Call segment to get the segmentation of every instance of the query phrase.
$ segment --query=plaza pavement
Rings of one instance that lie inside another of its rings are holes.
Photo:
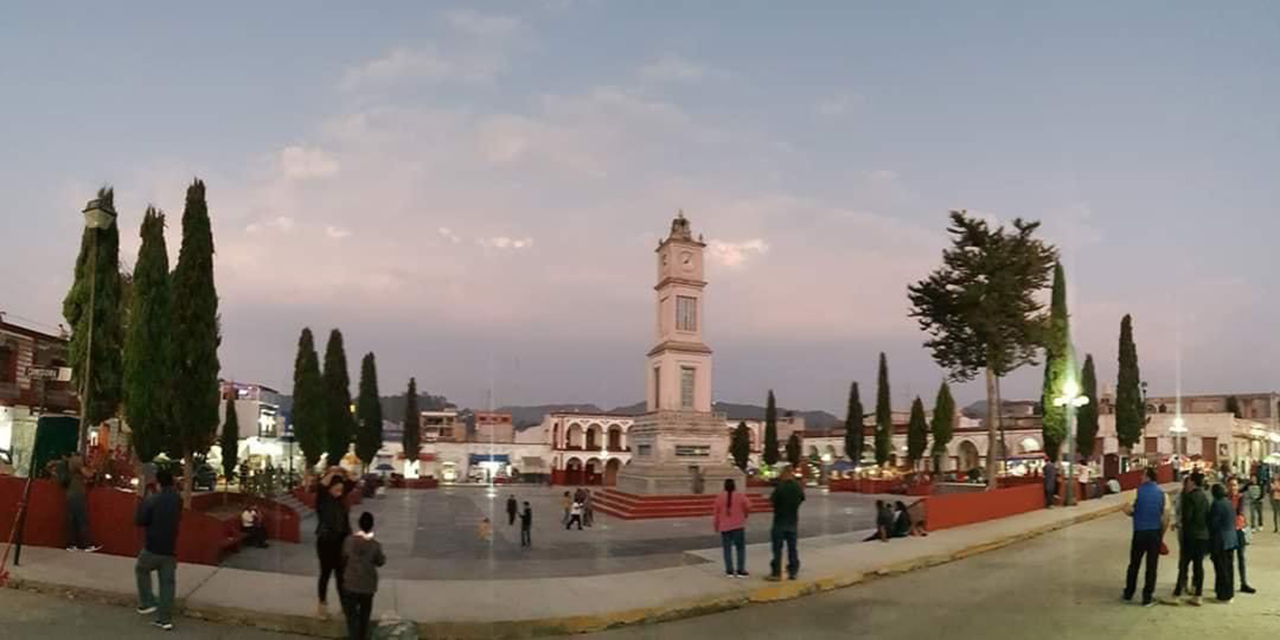
[[[705,562],[617,573],[536,578],[502,578],[478,580],[383,579],[375,604],[375,619],[390,613],[416,622],[427,637],[522,637],[587,632],[630,624],[663,621],[738,608],[749,604],[785,600],[958,560],[1073,524],[1115,513],[1132,494],[1128,492],[1065,509],[1045,510],[935,533],[927,537],[862,543],[863,532],[839,533],[801,540],[802,569],[799,581],[765,583],[769,553],[766,544],[755,543],[748,546],[748,568],[754,576],[745,580],[724,577],[717,548],[693,551],[691,555]],[[342,631],[338,621],[323,622],[314,617],[314,577],[183,564],[178,573],[180,609],[186,616],[319,636],[339,637]],[[24,549],[23,566],[13,569],[17,587],[94,597],[128,606],[134,604],[133,559],[38,548]],[[756,526],[768,526],[761,517]]]

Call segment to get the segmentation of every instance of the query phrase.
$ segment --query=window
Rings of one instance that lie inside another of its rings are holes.
[[[695,383],[696,370],[691,367],[681,367],[681,409],[691,409],[694,407]]]
[[[0,346],[0,383],[11,383],[16,381],[17,365],[17,355],[15,349],[8,345]]]
[[[660,401],[661,397],[661,379],[660,375],[661,367],[654,367],[653,371],[654,377],[654,405],[655,409],[660,409],[661,405]]]
[[[677,315],[676,319],[678,331],[693,332],[697,330],[697,303],[696,298],[687,296],[677,296]]]

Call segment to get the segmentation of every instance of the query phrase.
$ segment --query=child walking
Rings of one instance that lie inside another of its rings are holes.
[[[384,566],[386,559],[380,543],[373,538],[374,518],[370,512],[363,512],[359,519],[359,531],[347,537],[343,542],[344,574],[344,590],[343,597],[349,637],[355,640],[368,640],[373,598],[377,590],[378,580],[377,567]]]

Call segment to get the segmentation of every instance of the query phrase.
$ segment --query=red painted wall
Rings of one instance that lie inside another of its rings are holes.
[[[1024,485],[982,492],[940,494],[925,498],[927,511],[926,520],[928,530],[935,531],[1024,513],[1044,508],[1043,488],[1038,485]]]

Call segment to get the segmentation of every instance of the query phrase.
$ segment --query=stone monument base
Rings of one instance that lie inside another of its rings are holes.
[[[616,490],[625,493],[647,495],[684,495],[715,494],[721,490],[725,479],[733,478],[741,491],[746,489],[746,475],[728,462],[729,431],[726,427],[723,416],[708,412],[666,410],[648,413],[637,418],[627,435],[633,452],[631,462],[619,471]]]

